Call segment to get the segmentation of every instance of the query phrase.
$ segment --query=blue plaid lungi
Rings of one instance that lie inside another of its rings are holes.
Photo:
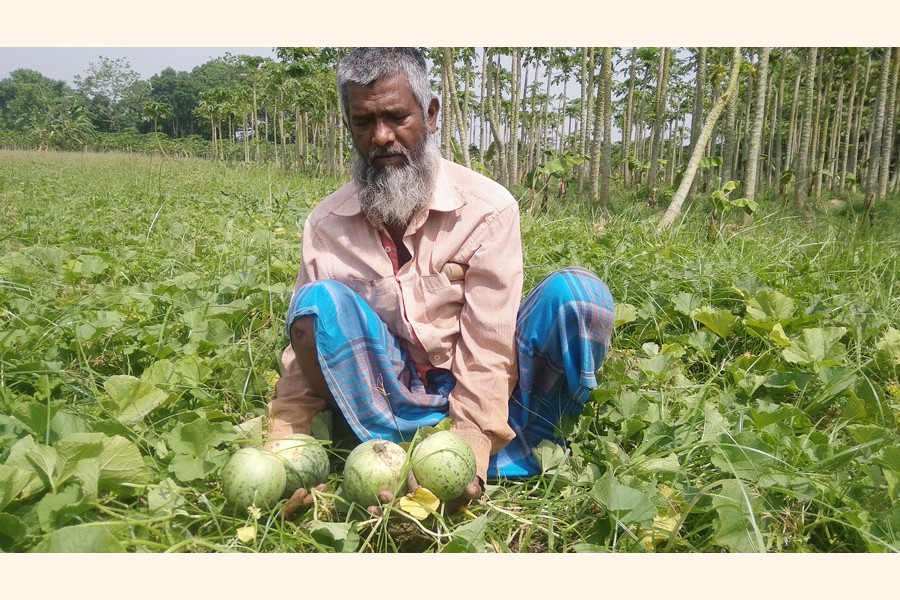
[[[516,330],[519,378],[509,403],[509,424],[517,436],[490,460],[488,478],[528,477],[542,472],[531,451],[542,439],[562,443],[554,429],[562,418],[580,415],[596,384],[596,375],[609,347],[614,321],[613,299],[606,285],[588,270],[572,266],[549,275],[528,294],[519,309]],[[448,415],[448,396],[456,382],[450,371],[432,368],[424,383],[404,347],[360,296],[343,284],[329,279],[303,285],[293,297],[286,320],[288,337],[291,323],[300,316],[316,315],[316,340],[322,372],[336,403],[359,440],[377,438],[400,442],[411,440],[417,429],[437,424]]]

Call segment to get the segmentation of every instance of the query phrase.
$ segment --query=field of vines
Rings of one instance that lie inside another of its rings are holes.
[[[343,454],[331,448],[332,475],[310,510],[291,520],[275,510],[236,514],[227,509],[219,476],[226,459],[239,448],[264,442],[265,408],[278,377],[284,318],[299,259],[300,233],[306,214],[341,181],[291,174],[272,168],[136,155],[0,151],[0,550],[5,552],[254,553],[292,552],[635,553],[880,553],[900,550],[900,246],[898,197],[877,207],[874,228],[860,216],[861,197],[813,204],[799,216],[766,197],[752,218],[729,214],[718,237],[707,240],[708,199],[696,198],[673,228],[658,234],[659,208],[613,192],[610,215],[598,215],[575,193],[534,215],[522,199],[527,290],[552,270],[571,265],[587,266],[607,282],[617,303],[614,343],[585,414],[565,426],[568,445],[544,444],[536,451],[545,473],[532,479],[488,482],[485,496],[457,513],[438,509],[419,516],[389,504],[378,518],[335,509]]]

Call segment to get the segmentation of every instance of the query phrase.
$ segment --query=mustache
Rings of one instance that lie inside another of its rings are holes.
[[[409,161],[411,157],[411,153],[405,148],[401,146],[392,146],[388,147],[374,147],[370,149],[367,159],[370,165],[376,158],[383,158],[395,156],[402,156]]]

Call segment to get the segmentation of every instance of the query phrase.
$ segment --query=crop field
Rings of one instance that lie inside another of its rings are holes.
[[[765,199],[751,220],[730,214],[721,236],[706,240],[707,200],[697,199],[673,229],[657,234],[658,211],[626,197],[612,197],[612,215],[601,219],[573,195],[535,216],[522,201],[527,290],[552,271],[568,265],[587,266],[607,282],[617,303],[614,341],[588,408],[578,420],[564,425],[568,446],[543,445],[536,451],[545,473],[527,480],[489,482],[485,497],[461,511],[407,511],[390,504],[379,517],[338,511],[335,502],[343,454],[328,446],[333,472],[309,512],[287,520],[278,508],[235,515],[226,505],[219,476],[227,458],[242,447],[263,444],[265,406],[273,393],[284,339],[284,317],[299,262],[300,233],[305,215],[341,181],[286,173],[273,168],[123,154],[0,152],[0,549],[6,552],[631,552],[896,552],[900,547],[900,242],[897,197],[880,207],[875,227],[862,226],[854,198],[842,208],[815,207],[800,217]]]

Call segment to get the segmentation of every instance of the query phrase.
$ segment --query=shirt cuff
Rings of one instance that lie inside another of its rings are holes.
[[[455,433],[468,443],[473,450],[476,462],[476,474],[480,479],[483,484],[487,480],[487,471],[489,463],[492,444],[489,437],[476,429],[464,429],[451,427],[451,431]]]

